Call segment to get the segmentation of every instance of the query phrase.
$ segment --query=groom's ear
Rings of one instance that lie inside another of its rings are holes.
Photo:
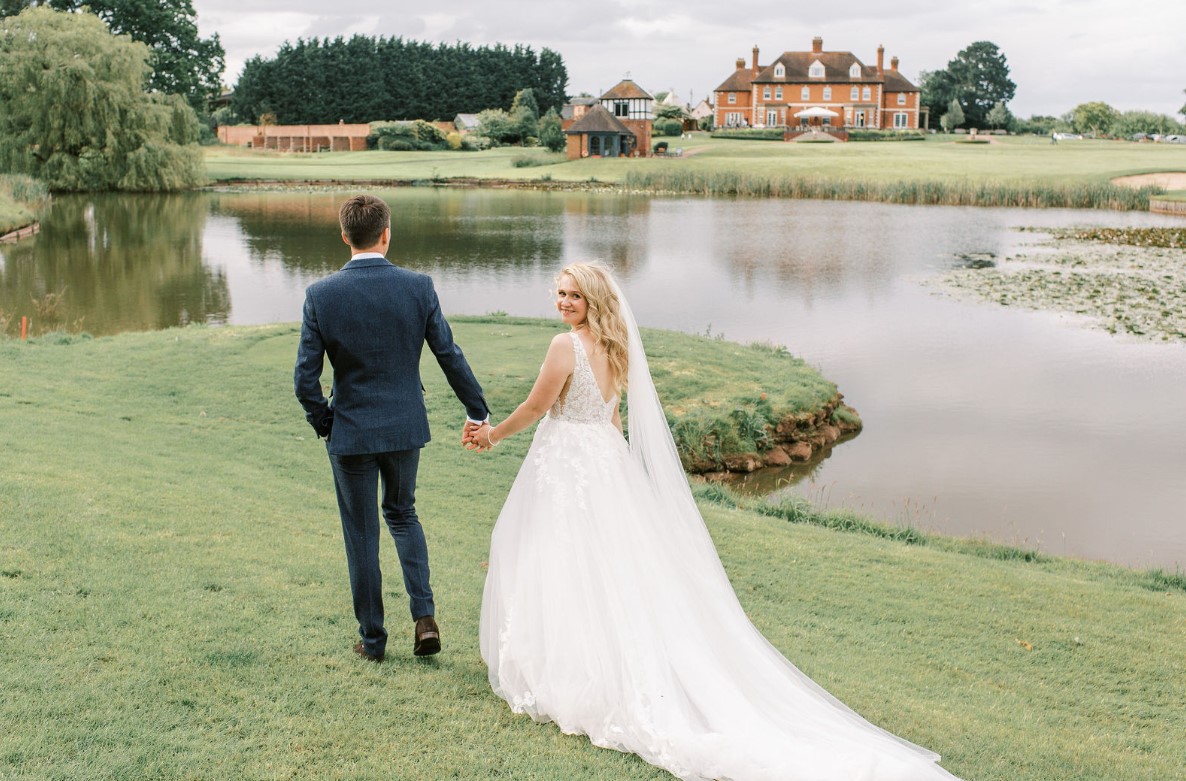
[[[344,231],[340,234],[344,243],[348,246],[353,247],[350,242],[348,235]]]

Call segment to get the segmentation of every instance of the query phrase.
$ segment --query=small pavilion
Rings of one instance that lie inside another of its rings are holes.
[[[567,159],[577,159],[587,157],[608,157],[629,156],[636,153],[638,147],[635,134],[621,121],[610,113],[604,106],[598,104],[591,107],[565,131],[567,135]]]

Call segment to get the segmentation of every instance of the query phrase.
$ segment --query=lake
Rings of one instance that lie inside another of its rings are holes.
[[[782,344],[820,369],[862,415],[866,430],[815,465],[751,476],[752,490],[796,492],[829,507],[852,507],[884,521],[960,536],[977,536],[1054,553],[1141,566],[1186,567],[1186,345],[1141,343],[1087,328],[1071,317],[958,300],[925,283],[951,268],[960,253],[1012,254],[1036,236],[1017,227],[1181,225],[1180,219],[1142,213],[897,206],[871,203],[681,198],[615,194],[406,188],[382,193],[394,207],[393,261],[433,275],[446,313],[551,316],[550,287],[554,270],[572,259],[602,259],[616,268],[641,324],[732,339]],[[0,311],[33,317],[35,328],[65,327],[98,335],[195,323],[244,324],[299,320],[304,286],[338,268],[349,258],[335,227],[341,193],[260,191],[154,195],[59,196],[36,238],[0,247]]]

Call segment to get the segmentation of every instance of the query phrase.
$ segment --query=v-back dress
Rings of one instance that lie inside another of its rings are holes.
[[[481,613],[480,644],[492,688],[515,711],[542,722],[552,720],[566,733],[587,735],[595,745],[633,753],[683,779],[745,781],[926,781],[955,778],[936,764],[939,756],[872,725],[819,687],[790,663],[749,622],[735,596],[701,520],[698,528],[673,538],[667,525],[657,522],[666,510],[612,420],[619,399],[604,400],[581,340],[572,333],[575,365],[566,397],[541,420],[528,453],[494,528]]]

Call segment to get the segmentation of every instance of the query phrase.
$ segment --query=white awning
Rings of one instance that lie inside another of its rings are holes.
[[[837,117],[840,113],[821,107],[810,107],[794,114],[795,117],[805,118],[826,117]]]

